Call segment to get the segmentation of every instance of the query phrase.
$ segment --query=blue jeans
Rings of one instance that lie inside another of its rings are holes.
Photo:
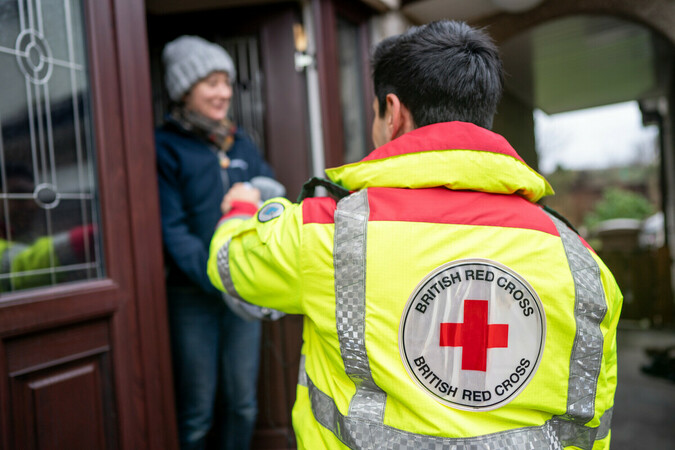
[[[196,288],[169,286],[167,292],[179,436],[182,449],[205,449],[207,435],[212,427],[218,435],[219,448],[229,450],[249,450],[257,415],[257,385],[261,332],[261,323],[257,321],[245,321],[234,314],[217,295],[209,295]],[[216,399],[222,399],[222,404],[216,405]],[[219,414],[214,414],[217,406]]]

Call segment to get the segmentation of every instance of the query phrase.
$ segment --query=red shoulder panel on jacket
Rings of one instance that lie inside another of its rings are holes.
[[[398,221],[457,224],[483,226],[497,226],[535,230],[558,236],[560,236],[554,224],[538,205],[534,204],[519,196],[466,191],[451,191],[443,187],[424,189],[379,188],[368,188],[370,212],[369,221]],[[334,224],[334,214],[337,204],[334,199],[327,197],[305,199],[302,204],[303,210],[303,224],[317,223],[322,224]],[[592,247],[582,238],[582,243],[593,252]]]
[[[303,224],[315,223],[324,224],[334,223],[334,214],[336,207],[336,202],[334,199],[327,197],[318,197],[316,198],[308,198],[302,201],[303,217]]]
[[[536,230],[555,235],[559,235],[553,223],[540,207],[517,195],[507,195],[468,191],[452,191],[442,187],[425,189],[369,188],[370,221],[401,221],[509,227]]]

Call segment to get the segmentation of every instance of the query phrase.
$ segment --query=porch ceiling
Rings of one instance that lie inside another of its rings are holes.
[[[550,114],[626,101],[650,98],[663,94],[669,77],[667,72],[673,51],[657,36],[645,27],[623,20],[606,16],[579,15],[549,22],[520,34],[500,46],[507,74],[506,88],[522,101]],[[503,4],[541,3],[536,0],[482,0],[460,1],[434,0],[403,1],[401,11],[414,23],[424,23],[445,18],[476,22],[504,12]]]

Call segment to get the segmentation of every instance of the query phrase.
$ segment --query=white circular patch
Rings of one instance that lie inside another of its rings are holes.
[[[402,360],[413,381],[436,400],[453,408],[472,411],[485,411],[498,408],[513,400],[533,378],[543,354],[546,324],[543,306],[535,291],[523,277],[504,265],[487,259],[464,259],[451,262],[438,267],[420,282],[410,297],[402,316],[399,329],[399,347]]]
[[[279,202],[272,202],[265,205],[258,213],[258,221],[262,223],[266,222],[280,216],[285,209],[283,204]]]

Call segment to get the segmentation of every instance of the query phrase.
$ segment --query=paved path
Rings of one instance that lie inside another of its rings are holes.
[[[618,337],[618,382],[612,426],[611,450],[631,450],[635,449],[662,450],[675,450],[675,383],[662,378],[649,376],[641,372],[640,367],[649,363],[650,359],[644,352],[645,348],[675,345],[675,331],[632,329],[620,326]]]

